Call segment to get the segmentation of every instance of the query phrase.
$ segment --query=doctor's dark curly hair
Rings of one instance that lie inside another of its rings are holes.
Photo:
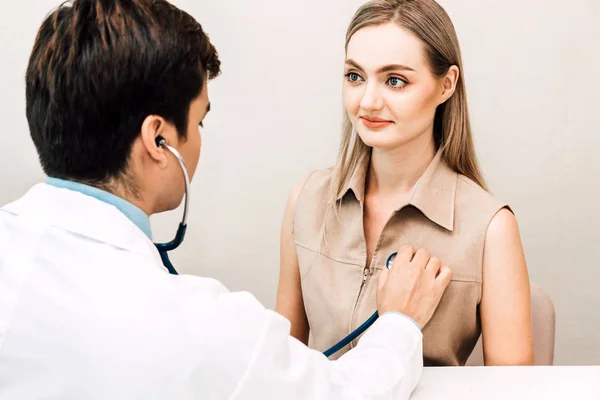
[[[43,170],[50,176],[92,183],[102,183],[119,176],[125,171],[132,145],[140,133],[141,124],[148,115],[160,115],[175,126],[181,136],[185,137],[190,103],[201,93],[206,78],[211,79],[220,74],[220,63],[216,50],[198,22],[188,14],[163,0],[75,0],[65,3],[49,14],[39,29],[26,71],[26,113],[32,138],[38,152]]]

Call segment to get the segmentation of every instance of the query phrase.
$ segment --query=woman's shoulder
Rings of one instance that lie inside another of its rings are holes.
[[[313,170],[308,174],[296,185],[292,191],[288,204],[290,211],[294,216],[294,233],[297,240],[302,240],[306,234],[311,238],[318,230],[326,213],[329,199],[330,189],[330,185],[333,168]]]
[[[316,200],[324,198],[326,202],[329,195],[330,186],[333,170],[332,166],[331,168],[321,169],[316,169],[307,174],[295,187],[293,191],[295,192],[297,202],[301,198],[306,198]]]
[[[333,173],[333,167],[329,167],[331,168],[316,169],[310,172],[305,179],[305,186],[312,187],[317,187],[328,186],[330,184]]]
[[[455,202],[455,210],[459,217],[464,216],[478,217],[483,219],[484,223],[488,223],[501,209],[506,208],[510,209],[509,205],[504,201],[482,187],[474,181],[466,176],[458,173],[457,180]]]

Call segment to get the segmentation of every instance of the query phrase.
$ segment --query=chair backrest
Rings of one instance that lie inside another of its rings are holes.
[[[543,289],[537,285],[531,283],[531,315],[533,336],[534,352],[534,364],[540,366],[548,366],[553,365],[554,358],[555,338],[555,311],[553,303],[551,299]],[[481,335],[474,349],[466,364],[468,366],[483,366],[484,362]]]

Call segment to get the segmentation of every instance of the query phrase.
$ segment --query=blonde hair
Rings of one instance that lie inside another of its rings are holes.
[[[478,165],[473,143],[468,111],[460,48],[454,26],[444,9],[435,0],[372,0],[360,7],[355,14],[348,28],[346,36],[346,51],[350,40],[357,31],[368,26],[376,26],[392,22],[412,33],[422,41],[425,47],[425,53],[434,75],[440,78],[446,74],[451,66],[456,65],[460,71],[454,94],[436,110],[434,122],[434,138],[436,147],[442,149],[442,159],[455,171],[471,179],[483,188],[487,189]],[[336,202],[357,168],[366,168],[370,158],[371,149],[353,131],[353,127],[348,115],[344,113],[343,129],[337,162],[333,170],[330,189],[329,210],[337,214]]]

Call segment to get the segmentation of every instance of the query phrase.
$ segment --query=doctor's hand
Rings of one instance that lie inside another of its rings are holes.
[[[390,270],[384,268],[379,278],[377,296],[379,316],[389,311],[399,312],[415,320],[422,329],[428,323],[439,303],[443,294],[450,282],[453,272],[447,267],[442,265],[439,259],[431,257],[427,249],[420,249],[415,252],[412,246],[405,244],[400,247]]]

